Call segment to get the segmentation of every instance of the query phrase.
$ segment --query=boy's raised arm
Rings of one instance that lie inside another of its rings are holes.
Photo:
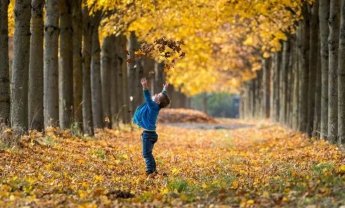
[[[167,89],[169,85],[169,84],[167,81],[164,85],[163,83],[163,88],[162,93],[166,94],[167,93]]]
[[[152,107],[156,104],[155,103],[151,98],[151,95],[149,91],[147,82],[146,78],[142,78],[141,81],[142,87],[143,87],[145,102],[150,106],[148,107]]]

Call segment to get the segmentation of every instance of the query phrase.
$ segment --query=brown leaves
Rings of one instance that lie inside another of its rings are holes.
[[[221,124],[234,125],[236,130],[208,130],[176,128],[162,125],[158,128],[159,139],[154,148],[154,153],[159,173],[167,173],[168,177],[162,174],[153,179],[146,180],[144,163],[141,153],[140,129],[130,130],[129,126],[116,130],[99,130],[94,138],[75,138],[68,132],[52,129],[45,135],[33,131],[23,142],[25,148],[0,152],[0,207],[32,206],[43,207],[69,206],[92,207],[142,206],[144,202],[154,206],[181,206],[187,203],[194,207],[200,204],[208,206],[225,204],[244,207],[305,206],[311,203],[324,203],[324,197],[330,198],[332,203],[345,203],[342,195],[345,185],[344,163],[345,157],[336,147],[324,141],[307,139],[297,133],[293,134],[280,126],[263,123],[240,123],[234,120],[220,120]],[[197,114],[190,111],[189,117],[199,118]],[[175,114],[184,113],[188,114],[186,110],[178,110]]]

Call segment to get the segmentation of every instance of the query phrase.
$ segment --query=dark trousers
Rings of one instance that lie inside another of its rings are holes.
[[[158,136],[156,132],[147,131],[143,131],[142,136],[141,134],[142,146],[142,153],[145,161],[146,167],[146,173],[150,174],[156,171],[156,163],[152,153],[153,148],[155,143],[157,142]]]

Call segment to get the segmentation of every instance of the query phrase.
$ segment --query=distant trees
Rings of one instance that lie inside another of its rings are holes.
[[[345,126],[344,119],[345,112],[344,103],[344,85],[345,81],[344,70],[344,46],[345,35],[344,31],[345,13],[345,1],[329,0],[320,0],[315,2],[312,6],[305,6],[303,10],[304,18],[299,23],[296,34],[292,35],[288,40],[283,43],[283,50],[274,54],[272,59],[265,59],[263,63],[272,62],[270,79],[264,80],[264,86],[269,85],[273,86],[270,96],[274,101],[277,98],[275,94],[275,89],[280,87],[279,95],[279,101],[273,102],[270,114],[265,116],[265,118],[271,118],[300,131],[305,132],[311,136],[316,136],[327,139],[332,142],[337,143],[344,143]],[[254,88],[250,87],[258,78],[248,82],[242,94],[242,117],[247,117],[245,111],[252,111],[255,117],[259,117],[258,112],[253,109],[248,103],[252,102],[250,97]],[[277,70],[287,70],[287,74],[281,73],[279,74],[285,78],[280,79],[275,76]],[[279,119],[276,118],[276,111],[285,111],[286,113],[279,113]],[[289,53],[287,53],[287,44],[291,44],[291,48]],[[291,110],[286,110],[286,105],[291,106]],[[263,70],[265,71],[266,64],[263,64]],[[254,96],[253,99],[256,100],[260,97]],[[276,58],[282,54],[282,59]],[[266,105],[262,105],[261,108],[266,108]]]

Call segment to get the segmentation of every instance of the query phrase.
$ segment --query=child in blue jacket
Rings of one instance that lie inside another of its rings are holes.
[[[143,156],[145,161],[146,167],[146,175],[157,174],[156,167],[156,163],[154,158],[152,152],[154,145],[157,141],[158,135],[156,132],[156,124],[158,116],[160,109],[167,107],[170,103],[170,100],[167,94],[167,90],[168,84],[164,84],[162,92],[158,94],[155,94],[152,98],[148,89],[148,86],[146,78],[142,78],[141,82],[143,89],[145,102],[139,106],[137,108],[134,114],[133,121],[136,124],[140,127],[144,129],[141,135]]]

